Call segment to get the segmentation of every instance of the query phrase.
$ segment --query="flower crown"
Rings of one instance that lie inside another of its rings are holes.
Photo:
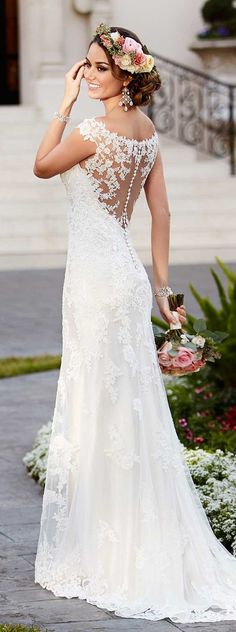
[[[151,55],[144,52],[145,47],[142,48],[141,44],[132,38],[123,36],[117,31],[111,32],[111,28],[102,23],[96,28],[96,36],[98,34],[103,45],[107,49],[115,63],[123,70],[133,74],[134,73],[151,72],[154,67],[154,59]]]

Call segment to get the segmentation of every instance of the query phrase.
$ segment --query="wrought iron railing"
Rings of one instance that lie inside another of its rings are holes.
[[[153,121],[158,131],[183,142],[195,146],[204,153],[210,154],[216,157],[229,159],[231,176],[236,174],[236,86],[219,80],[211,76],[175,62],[153,53],[162,81],[162,85],[159,91],[155,92],[148,107],[148,114]]]

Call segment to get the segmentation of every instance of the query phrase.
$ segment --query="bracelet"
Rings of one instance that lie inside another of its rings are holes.
[[[168,286],[164,286],[159,288],[154,292],[154,296],[165,297],[169,296],[169,295],[173,294],[173,293],[172,289]]]
[[[61,115],[57,110],[55,113],[54,111],[53,118],[57,118],[59,120],[64,123],[68,123],[71,119],[71,116],[65,116]]]

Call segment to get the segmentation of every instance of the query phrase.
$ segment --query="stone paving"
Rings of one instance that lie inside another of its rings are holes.
[[[37,484],[29,478],[22,463],[22,458],[31,445],[40,426],[52,417],[58,377],[58,371],[42,373],[0,380],[0,416],[1,420],[0,433],[0,504],[1,508],[0,549],[1,566],[0,577],[0,623],[36,624],[52,632],[89,632],[93,630],[119,632],[127,631],[131,632],[152,630],[156,632],[173,632],[177,630],[188,632],[195,630],[202,632],[236,632],[236,622],[225,621],[211,624],[198,623],[193,625],[175,624],[168,620],[156,622],[120,618],[109,612],[92,605],[83,600],[58,598],[34,583],[34,562],[39,529],[42,497],[42,492]],[[1,350],[1,355],[8,355],[17,349],[17,353],[41,352],[48,351],[57,353],[60,349],[60,292],[62,284],[62,271],[41,271],[42,275],[23,273],[4,273],[4,283],[1,289],[3,311],[1,318],[5,335],[9,336]],[[206,287],[206,269],[198,276],[198,286],[201,291]],[[175,269],[176,279],[181,278],[179,270]],[[188,279],[191,274],[188,268]]]

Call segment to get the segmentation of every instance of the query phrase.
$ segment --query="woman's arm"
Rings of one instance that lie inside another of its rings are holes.
[[[170,222],[170,213],[164,177],[162,159],[159,150],[157,157],[144,186],[147,202],[152,216],[151,235],[152,258],[153,272],[153,287],[157,288],[168,285],[168,272],[169,250]]]
[[[162,158],[159,149],[157,157],[145,183],[144,188],[147,201],[152,216],[151,235],[153,287],[154,291],[159,288],[168,285],[169,244],[170,240],[170,220],[171,214],[169,208],[163,168]],[[169,322],[177,322],[170,311],[167,297],[156,297],[157,303],[161,314],[165,321]],[[184,306],[177,309],[182,325],[186,322]]]
[[[49,178],[65,171],[95,152],[96,146],[94,142],[85,140],[80,134],[78,130],[74,130],[62,143],[61,140],[65,127],[66,123],[61,121],[54,117],[50,123],[37,152],[33,170],[35,175],[42,178]],[[78,96],[80,88],[80,84],[83,76],[85,59],[72,66],[65,76],[66,85],[65,86],[65,92],[59,109],[59,113],[64,116],[70,115],[71,110]]]

